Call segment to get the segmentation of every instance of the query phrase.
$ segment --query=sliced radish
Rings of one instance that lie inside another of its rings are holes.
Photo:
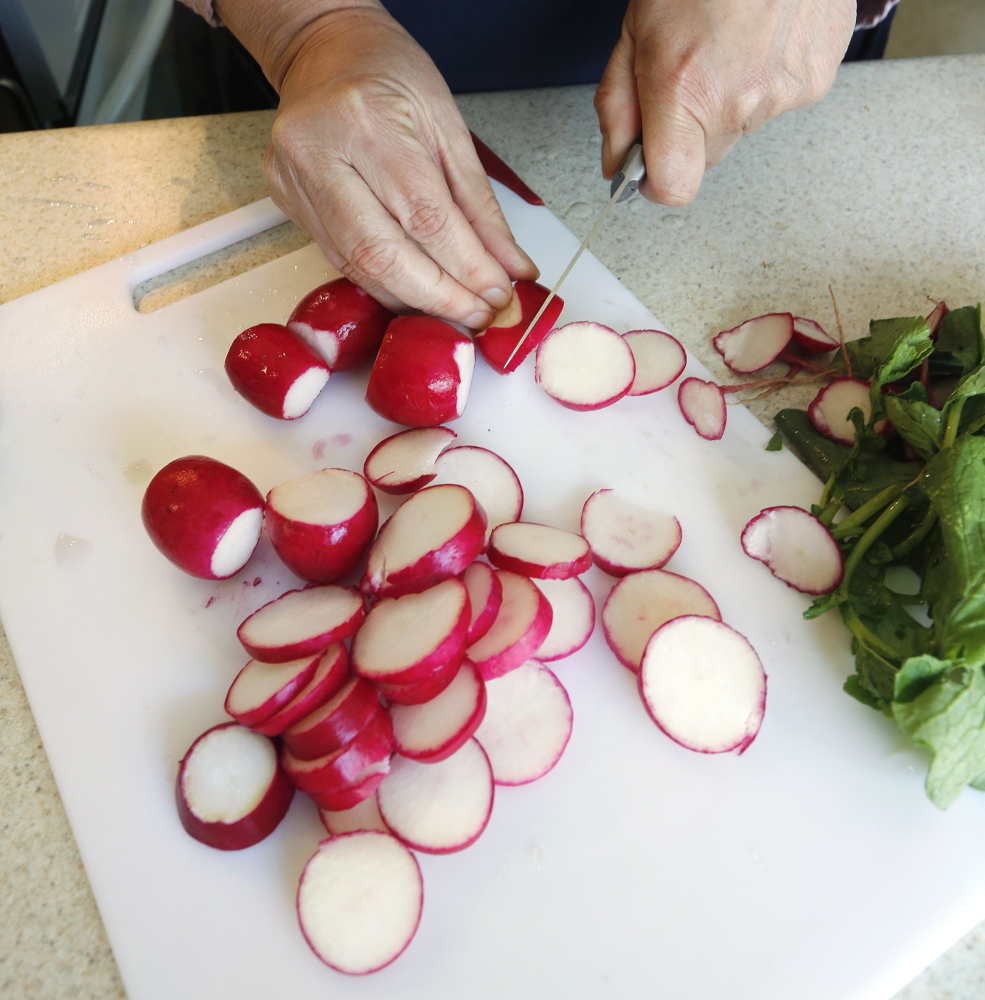
[[[563,308],[564,301],[556,295],[541,315],[514,355],[513,352],[550,293],[549,289],[533,281],[521,279],[514,284],[514,296],[508,306],[494,317],[491,325],[484,330],[477,332],[475,342],[480,353],[495,370],[503,374],[514,371],[537,346],[552,329]]]
[[[311,760],[328,755],[342,748],[370,723],[372,717],[385,709],[380,705],[377,689],[369,682],[354,676],[328,701],[285,730],[283,734],[284,744],[294,757],[300,760]]]
[[[476,446],[461,446],[447,449],[436,459],[437,483],[454,483],[469,489],[485,513],[487,520],[486,540],[493,529],[502,523],[519,520],[523,507],[524,495],[520,481],[512,467],[498,455],[484,448]]]
[[[870,385],[862,379],[844,377],[833,380],[819,391],[808,408],[808,415],[815,428],[822,434],[837,442],[850,445],[855,442],[855,427],[848,414],[855,408],[861,409],[864,423],[868,423],[871,413]],[[877,432],[886,426],[886,421],[881,421],[876,426]]]
[[[379,520],[377,500],[367,481],[360,474],[343,469],[330,468],[311,472],[279,486],[268,492],[265,514],[267,531],[276,552],[293,573],[313,583],[333,583],[350,573],[361,560],[377,531]]]
[[[471,615],[467,640],[470,645],[478,641],[489,630],[497,615],[502,602],[502,585],[496,573],[487,563],[476,561],[469,566],[462,575],[462,579],[466,586],[469,596]]]
[[[606,641],[621,663],[634,672],[638,671],[646,645],[653,633],[666,622],[683,615],[702,615],[720,621],[720,612],[715,602],[702,586],[689,578],[664,570],[657,569],[631,573],[619,580],[611,590],[602,608],[602,623]]]
[[[639,674],[639,689],[646,708],[659,727],[676,742],[689,749],[704,753],[743,752],[758,734],[765,708],[767,679],[759,658],[747,639],[726,624],[707,617],[688,615],[671,620],[659,628],[647,644]]]
[[[360,831],[373,831],[388,832],[379,811],[375,793],[349,809],[339,810],[319,810],[319,817],[328,834],[334,836]]]
[[[267,720],[300,693],[312,678],[322,657],[322,653],[273,665],[252,658],[239,672],[228,690],[224,704],[225,711],[244,726],[252,727]]]
[[[436,477],[435,460],[457,435],[453,430],[442,426],[435,427],[412,428],[387,437],[373,448],[364,464],[364,475],[373,486],[389,494],[399,495],[413,492],[431,482]]]
[[[172,563],[193,576],[209,579],[225,579],[235,574],[247,563],[259,540],[263,519],[263,498],[251,481],[236,469],[206,456],[192,455],[177,459],[165,466],[152,478],[143,496],[141,512],[144,526],[155,545]]]
[[[591,566],[592,556],[588,543],[581,535],[544,524],[517,521],[499,525],[490,536],[488,558],[498,568],[540,579],[568,579],[586,571]]]
[[[388,596],[424,590],[443,580],[461,573],[475,560],[484,547],[486,534],[486,516],[469,490],[457,484],[443,484],[426,487],[408,498],[384,524],[368,553],[366,571],[361,584],[362,590],[377,596]]]
[[[184,828],[192,837],[209,846],[223,850],[240,850],[259,842],[273,831],[286,814],[294,793],[294,787],[278,763],[276,748],[271,740],[232,721],[213,727],[197,738],[181,761],[176,784],[176,797],[179,817]]]
[[[657,330],[633,330],[624,334],[623,339],[629,344],[634,358],[636,374],[628,395],[634,396],[648,394],[670,386],[682,374],[687,362],[686,351],[678,340],[668,333]]]
[[[247,652],[254,657],[269,663],[284,662],[326,649],[331,644],[355,634],[365,614],[363,599],[357,591],[334,584],[287,592],[259,609],[244,620],[237,631],[237,635]]]
[[[582,510],[580,526],[582,534],[590,546],[595,564],[605,572],[618,577],[635,570],[662,567],[678,549],[682,538],[681,527],[676,517],[631,503],[610,489],[602,489],[592,494],[586,501]]]
[[[423,680],[409,683],[390,683],[383,681],[374,682],[380,693],[390,704],[411,705],[419,705],[429,702],[442,693],[456,676],[458,664],[452,659],[435,669],[431,675]]]
[[[776,577],[800,592],[816,595],[829,593],[841,583],[844,570],[843,558],[839,547],[828,528],[816,517],[805,510],[794,506],[778,506],[765,509],[748,522],[741,535],[741,544],[747,555],[765,564]]]
[[[455,753],[435,763],[424,763],[398,755],[394,756],[389,773],[380,786],[377,795],[380,813],[391,832],[408,846],[428,853],[443,854],[465,849],[479,837],[488,823],[494,800],[494,781],[488,757],[477,741],[471,737]]]
[[[591,593],[579,578],[564,580],[535,580],[536,587],[546,596],[552,607],[552,622],[550,630],[536,653],[537,660],[552,661],[569,656],[585,645],[593,632],[595,623],[595,604]]]
[[[529,660],[508,674],[487,682],[487,714],[475,734],[488,755],[496,785],[518,785],[532,782],[550,771],[559,760],[569,740],[572,729],[573,713],[567,692],[552,671],[536,660]]]
[[[498,615],[488,632],[477,642],[468,647],[466,656],[476,664],[485,681],[500,676],[514,669],[537,653],[550,631],[553,613],[550,602],[528,577],[506,571],[498,571],[498,576],[502,585],[503,599]]]
[[[814,320],[802,317],[793,317],[793,340],[809,353],[820,354],[828,353],[838,348],[841,344],[819,324]]]
[[[720,386],[713,382],[703,380],[690,376],[680,384],[678,391],[678,403],[685,420],[694,427],[699,436],[708,440],[719,440],[723,436],[727,419],[725,396]]]
[[[457,751],[474,732],[484,716],[486,704],[485,684],[476,666],[466,659],[461,665],[449,686],[425,704],[411,705],[393,705],[390,709],[393,725],[396,752],[406,757],[428,763],[439,761]]]
[[[423,882],[418,864],[411,852],[390,835],[374,831],[357,831],[336,836],[322,842],[305,867],[300,878],[296,904],[301,931],[312,950],[325,964],[340,972],[357,975],[373,972],[391,963],[406,949],[418,928],[423,902]]]
[[[593,322],[581,321],[567,324],[550,332],[537,348],[535,375],[537,381],[550,396],[569,408],[582,411],[598,409],[612,404],[629,392],[635,379],[636,370],[632,351],[628,343],[612,329]]]
[[[791,313],[775,313],[755,317],[730,330],[720,332],[713,339],[713,345],[722,356],[727,367],[736,373],[748,373],[757,371],[773,362],[789,343],[794,333],[794,319]]]

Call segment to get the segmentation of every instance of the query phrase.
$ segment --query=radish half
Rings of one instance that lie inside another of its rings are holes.
[[[588,543],[581,535],[548,525],[519,521],[499,525],[490,535],[488,558],[498,568],[540,579],[568,579],[586,571],[591,566],[592,556]]]
[[[778,506],[764,509],[747,523],[741,534],[741,544],[746,554],[765,564],[776,577],[800,592],[816,595],[828,593],[837,588],[843,578],[844,566],[841,550],[829,530],[818,518],[801,508],[793,506]]]
[[[499,524],[518,520],[523,509],[524,494],[520,481],[512,467],[496,453],[477,446],[458,446],[446,450],[437,459],[435,465],[437,473],[435,484],[451,483],[460,485],[470,490],[486,515],[487,520],[486,539]]]
[[[552,661],[567,657],[583,647],[593,633],[595,622],[595,604],[591,592],[578,577],[565,580],[534,580],[535,584],[548,600],[552,610],[551,629],[536,652],[536,659],[544,661]]]
[[[670,386],[682,373],[687,363],[686,351],[678,340],[668,333],[657,330],[635,330],[624,333],[623,338],[630,347],[633,354],[635,365],[635,377],[628,394],[632,396],[648,394]]]
[[[453,430],[442,426],[435,427],[412,428],[387,437],[376,445],[369,454],[364,464],[364,476],[373,486],[388,494],[399,495],[410,493],[430,483],[436,476],[435,460],[457,435]]]
[[[605,572],[615,576],[622,576],[631,571],[662,567],[678,549],[682,538],[681,526],[676,517],[631,503],[609,488],[594,492],[586,501],[582,510],[580,526],[582,535],[590,546],[595,564]]]
[[[487,329],[477,332],[475,340],[476,346],[489,365],[502,374],[510,373],[516,369],[552,329],[563,308],[564,302],[558,295],[554,297],[511,359],[515,347],[550,293],[549,289],[534,281],[521,279],[514,284],[514,293],[509,305],[494,317],[492,323]]]
[[[535,378],[548,395],[569,408],[582,411],[598,409],[616,402],[630,391],[636,375],[635,362],[630,345],[613,330],[595,322],[581,321],[567,324],[552,331],[537,348]]]
[[[791,313],[775,313],[755,317],[744,322],[737,327],[717,334],[713,339],[713,345],[722,356],[727,367],[736,373],[751,373],[767,366],[786,348],[794,334],[794,319]]]
[[[699,379],[694,377],[690,377],[682,381],[678,390],[678,403],[685,420],[694,427],[699,436],[708,440],[719,440],[723,436],[727,420],[727,412],[724,392],[716,383]]]

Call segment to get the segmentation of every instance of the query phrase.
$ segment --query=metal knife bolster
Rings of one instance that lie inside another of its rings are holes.
[[[628,199],[637,191],[646,174],[642,145],[637,142],[630,149],[613,178],[610,185],[610,196],[614,197],[621,187],[621,192],[616,200],[620,202]]]

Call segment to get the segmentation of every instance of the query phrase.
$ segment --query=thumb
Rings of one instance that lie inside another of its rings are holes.
[[[640,135],[642,122],[640,110],[635,72],[635,42],[625,27],[611,55],[596,91],[594,104],[602,136],[602,174],[607,179],[611,179],[628,151]]]
[[[669,206],[685,205],[691,202],[697,194],[705,172],[707,157],[705,131],[700,121],[681,103],[662,94],[644,78],[640,82],[640,101],[642,110],[644,156],[647,172],[642,191],[651,200]]]

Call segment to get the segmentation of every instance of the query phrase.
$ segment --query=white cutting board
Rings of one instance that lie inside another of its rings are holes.
[[[505,379],[480,364],[457,442],[490,446],[513,464],[526,489],[525,517],[575,529],[582,500],[600,486],[622,488],[678,515],[685,540],[669,567],[701,581],[759,652],[770,678],[762,733],[744,755],[703,756],[676,747],[647,719],[630,673],[616,663],[598,631],[585,649],[555,667],[574,703],[574,734],[557,768],[533,786],[499,790],[490,826],[474,847],[450,857],[421,856],[426,902],[420,932],[400,960],[372,977],[349,979],[322,966],[302,941],[292,909],[297,877],[322,833],[314,808],[299,795],[280,830],[252,850],[227,854],[204,847],[183,834],[171,798],[177,762],[195,735],[221,719],[224,690],[244,661],[233,630],[246,614],[297,582],[274,560],[265,542],[242,575],[218,584],[185,577],[154,550],[140,525],[139,502],[149,474],[181,454],[206,453],[242,469],[262,491],[315,467],[360,467],[370,445],[394,429],[363,404],[365,375],[337,375],[304,419],[282,424],[250,408],[227,385],[221,367],[230,339],[249,324],[284,320],[297,299],[330,273],[311,246],[146,316],[133,311],[132,290],[138,282],[280,221],[270,203],[257,204],[0,307],[0,612],[131,1000],[188,998],[454,1000],[650,996],[668,1000],[884,1000],[985,914],[985,797],[968,791],[947,814],[934,809],[922,793],[924,762],[883,718],[841,693],[850,665],[847,635],[833,616],[809,624],[800,617],[807,602],[742,554],[737,539],[744,522],[766,504],[811,502],[819,485],[790,454],[763,451],[769,434],[747,411],[733,406],[723,442],[702,441],[681,419],[672,390],[582,415],[562,408],[534,386],[531,361]],[[656,320],[588,254],[566,283],[564,320],[589,317],[623,330],[654,325]],[[552,283],[578,242],[554,217],[497,188],[516,235]],[[595,570],[585,576],[600,603],[611,582]]]

